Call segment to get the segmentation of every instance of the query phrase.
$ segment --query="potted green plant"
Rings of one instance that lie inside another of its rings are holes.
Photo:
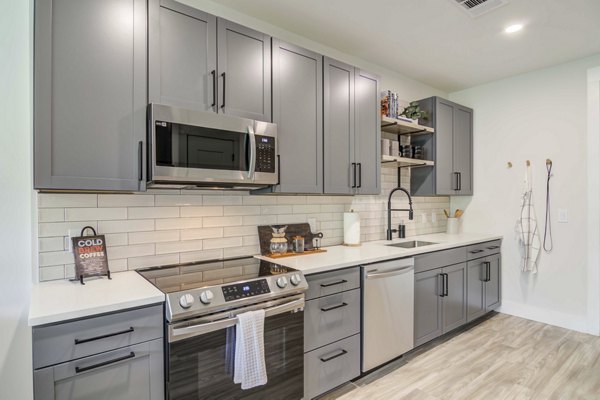
[[[416,123],[418,123],[419,118],[427,119],[427,115],[425,111],[420,109],[419,103],[416,101],[411,101],[408,106],[404,108],[404,109],[400,115],[411,119]]]

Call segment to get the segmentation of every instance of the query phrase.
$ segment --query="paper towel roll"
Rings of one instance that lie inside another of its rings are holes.
[[[343,217],[344,235],[344,245],[349,246],[360,246],[360,217],[358,213],[352,212],[345,212]]]

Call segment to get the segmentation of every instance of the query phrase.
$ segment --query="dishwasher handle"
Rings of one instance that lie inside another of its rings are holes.
[[[400,275],[407,273],[414,270],[414,266],[410,265],[412,266],[407,266],[386,271],[382,272],[374,272],[378,270],[373,270],[373,272],[367,272],[366,277],[366,279],[376,279]]]

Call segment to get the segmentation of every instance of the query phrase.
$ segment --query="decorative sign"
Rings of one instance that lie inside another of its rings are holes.
[[[72,238],[73,250],[75,261],[76,276],[80,281],[84,285],[83,278],[85,277],[106,275],[111,279],[108,267],[108,262],[106,250],[106,243],[104,235],[97,235],[95,230],[92,226],[87,226],[82,229],[81,236]],[[93,236],[84,236],[84,232],[88,229],[92,229]]]

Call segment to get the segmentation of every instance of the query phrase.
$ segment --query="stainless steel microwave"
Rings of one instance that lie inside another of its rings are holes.
[[[149,186],[155,187],[166,186],[251,189],[277,184],[278,173],[277,152],[277,128],[275,124],[207,112],[195,111],[156,104],[149,104],[149,143],[148,166]]]

